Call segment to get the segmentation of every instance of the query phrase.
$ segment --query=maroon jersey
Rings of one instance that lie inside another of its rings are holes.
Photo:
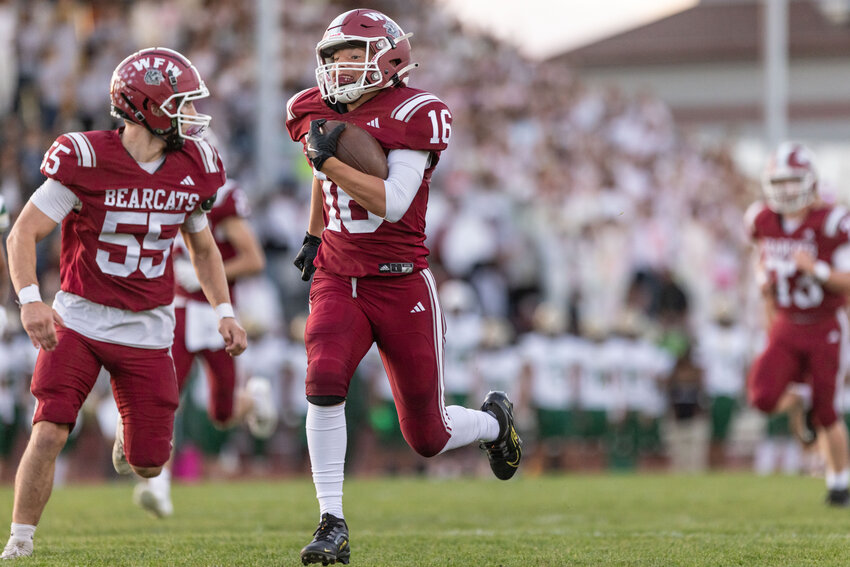
[[[46,153],[40,169],[43,174],[61,183],[74,193],[81,205],[66,216],[62,222],[62,247],[60,261],[61,289],[99,304],[134,311],[147,310],[172,303],[174,295],[174,280],[170,254],[173,241],[185,219],[218,190],[225,180],[224,168],[216,150],[208,143],[187,140],[182,150],[168,153],[160,168],[152,174],[142,169],[121,144],[120,130],[69,133],[58,137]]]
[[[782,224],[782,217],[759,202],[751,206],[747,213],[747,221],[750,234],[758,247],[759,263],[771,287],[776,308],[780,312],[798,319],[800,315],[809,321],[834,316],[837,309],[845,304],[844,295],[828,290],[813,276],[798,271],[792,255],[797,250],[807,250],[817,258],[832,265],[833,254],[838,247],[850,242],[850,212],[842,206],[826,205],[813,209],[799,226],[787,233]]]
[[[250,213],[250,209],[246,197],[237,183],[228,179],[219,190],[212,208],[206,215],[214,238],[222,257],[223,262],[236,256],[236,251],[232,244],[228,241],[220,225],[223,220],[233,217],[247,219]],[[190,292],[184,289],[178,284],[176,288],[177,295],[201,302],[207,303],[206,297],[201,290]],[[178,238],[179,243],[174,246],[174,253],[180,255],[189,254]],[[234,298],[233,284],[228,282],[230,297]]]
[[[304,143],[312,120],[322,118],[340,120],[358,125],[372,134],[388,154],[391,149],[407,149],[431,152],[431,158],[418,191],[408,210],[398,222],[391,223],[367,211],[329,179],[323,182],[324,201],[323,212],[325,226],[315,265],[336,274],[351,277],[409,274],[426,268],[429,250],[425,245],[425,219],[431,175],[439,160],[440,152],[446,149],[450,135],[452,118],[448,107],[437,97],[425,91],[407,87],[388,88],[354,110],[341,114],[323,102],[317,86],[294,95],[288,103],[286,126],[292,139]]]

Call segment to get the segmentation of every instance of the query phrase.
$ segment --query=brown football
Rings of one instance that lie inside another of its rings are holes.
[[[367,131],[362,128],[351,123],[347,123],[345,128],[338,139],[335,157],[350,166],[362,172],[384,179],[388,178],[388,168],[387,159],[383,149],[375,138]],[[322,127],[323,132],[330,132],[342,121],[329,120]]]

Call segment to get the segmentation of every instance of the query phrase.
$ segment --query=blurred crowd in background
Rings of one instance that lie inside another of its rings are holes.
[[[650,93],[634,95],[585,83],[564,64],[526,61],[512,48],[465,29],[431,2],[368,2],[394,18],[412,37],[414,60],[420,63],[409,84],[437,93],[453,111],[452,139],[433,178],[427,222],[430,259],[447,316],[446,385],[451,401],[475,406],[489,389],[505,389],[514,399],[530,465],[524,474],[554,470],[739,467],[798,472],[805,461],[779,421],[766,422],[746,409],[743,391],[746,369],[761,342],[761,320],[742,217],[745,206],[758,197],[757,184],[738,170],[727,147],[707,147],[676,127],[666,105]],[[282,139],[277,183],[272,189],[256,187],[255,146],[256,108],[255,3],[223,0],[136,1],[0,0],[0,190],[13,217],[43,180],[38,168],[44,152],[59,133],[116,127],[109,113],[108,84],[117,62],[139,48],[160,45],[180,50],[196,65],[212,93],[198,108],[209,115],[230,177],[239,183],[253,204],[251,221],[269,258],[265,275],[239,285],[235,304],[252,343],[238,362],[243,376],[260,374],[272,380],[282,420],[274,437],[260,443],[245,431],[217,432],[205,418],[206,382],[198,376],[179,416],[175,477],[187,479],[216,475],[307,473],[309,467],[303,435],[305,355],[302,340],[308,289],[291,263],[305,232],[311,172],[297,146]],[[358,473],[475,474],[485,461],[465,450],[427,463],[403,445],[379,357],[371,356],[359,368],[348,405],[351,466]],[[15,460],[33,408],[27,385],[36,352],[20,330],[13,296],[2,298],[8,313],[0,367],[0,450],[7,460]],[[283,99],[315,84],[315,45],[332,17],[361,3],[288,0],[281,16]],[[109,477],[114,418],[106,376],[81,416],[76,439],[66,450],[71,478]],[[57,238],[42,242],[38,275],[47,298],[58,286]]]

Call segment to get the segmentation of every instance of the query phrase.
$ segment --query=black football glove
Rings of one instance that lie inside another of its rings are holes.
[[[329,133],[322,132],[321,127],[328,121],[325,119],[312,120],[307,139],[307,155],[316,170],[320,171],[325,161],[335,154],[338,139],[345,127],[344,123],[340,124]]]
[[[317,254],[318,248],[321,242],[321,238],[306,233],[302,246],[293,263],[302,273],[301,277],[303,281],[309,281],[316,269],[313,263]]]
[[[205,213],[209,213],[212,209],[214,205],[217,198],[217,192],[209,198],[205,200],[201,203],[201,208]]]

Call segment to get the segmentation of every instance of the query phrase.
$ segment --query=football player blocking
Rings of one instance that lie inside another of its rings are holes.
[[[827,505],[844,507],[850,505],[848,458],[848,436],[845,423],[836,410],[846,371],[845,363],[848,344],[848,319],[846,311],[846,295],[850,290],[850,212],[843,206],[825,204],[818,196],[816,169],[811,151],[799,143],[787,142],[777,148],[766,167],[763,178],[764,202],[756,202],[747,210],[746,223],[758,252],[757,276],[767,309],[768,343],[752,366],[748,380],[748,396],[751,404],[765,413],[787,412],[796,435],[805,444],[817,444],[826,466]]]
[[[333,20],[316,48],[318,86],[298,93],[287,104],[287,128],[293,140],[302,142],[314,171],[309,222],[304,243],[294,262],[306,282],[313,277],[305,339],[308,362],[306,392],[309,403],[306,424],[313,479],[319,504],[320,522],[311,542],[301,550],[302,564],[350,562],[349,535],[342,504],[346,436],[345,401],[353,371],[374,342],[378,345],[391,387],[405,440],[419,454],[428,458],[480,440],[495,475],[505,481],[513,476],[521,460],[521,442],[515,430],[511,402],[503,392],[489,392],[480,410],[445,405],[443,386],[443,320],[434,278],[428,268],[424,229],[430,178],[450,138],[452,114],[434,94],[407,86],[409,72],[418,65],[411,61],[409,38],[394,21],[378,11],[350,10]],[[334,157],[337,140],[345,125],[324,129],[324,122],[336,119],[359,126],[374,136],[386,152],[389,172],[385,180],[356,170]]]
[[[52,489],[54,463],[102,366],[110,373],[114,396],[123,422],[123,449],[131,469],[142,478],[156,477],[169,457],[178,392],[170,349],[174,326],[174,275],[170,253],[174,237],[181,232],[205,296],[218,313],[218,329],[229,355],[239,355],[247,347],[246,334],[234,317],[222,261],[202,208],[226,180],[216,149],[200,137],[211,118],[197,113],[192,102],[209,94],[196,69],[181,53],[154,47],[131,55],[117,67],[109,85],[113,112],[125,122],[118,130],[68,133],[59,137],[47,151],[40,170],[48,179],[29,199],[7,239],[11,280],[19,298],[22,325],[39,352],[30,388],[37,402],[32,433],[16,473],[11,535],[0,558],[12,559],[33,554],[33,536]],[[36,277],[36,244],[61,223],[60,289],[51,307],[42,302]],[[193,185],[181,182],[189,176]]]

